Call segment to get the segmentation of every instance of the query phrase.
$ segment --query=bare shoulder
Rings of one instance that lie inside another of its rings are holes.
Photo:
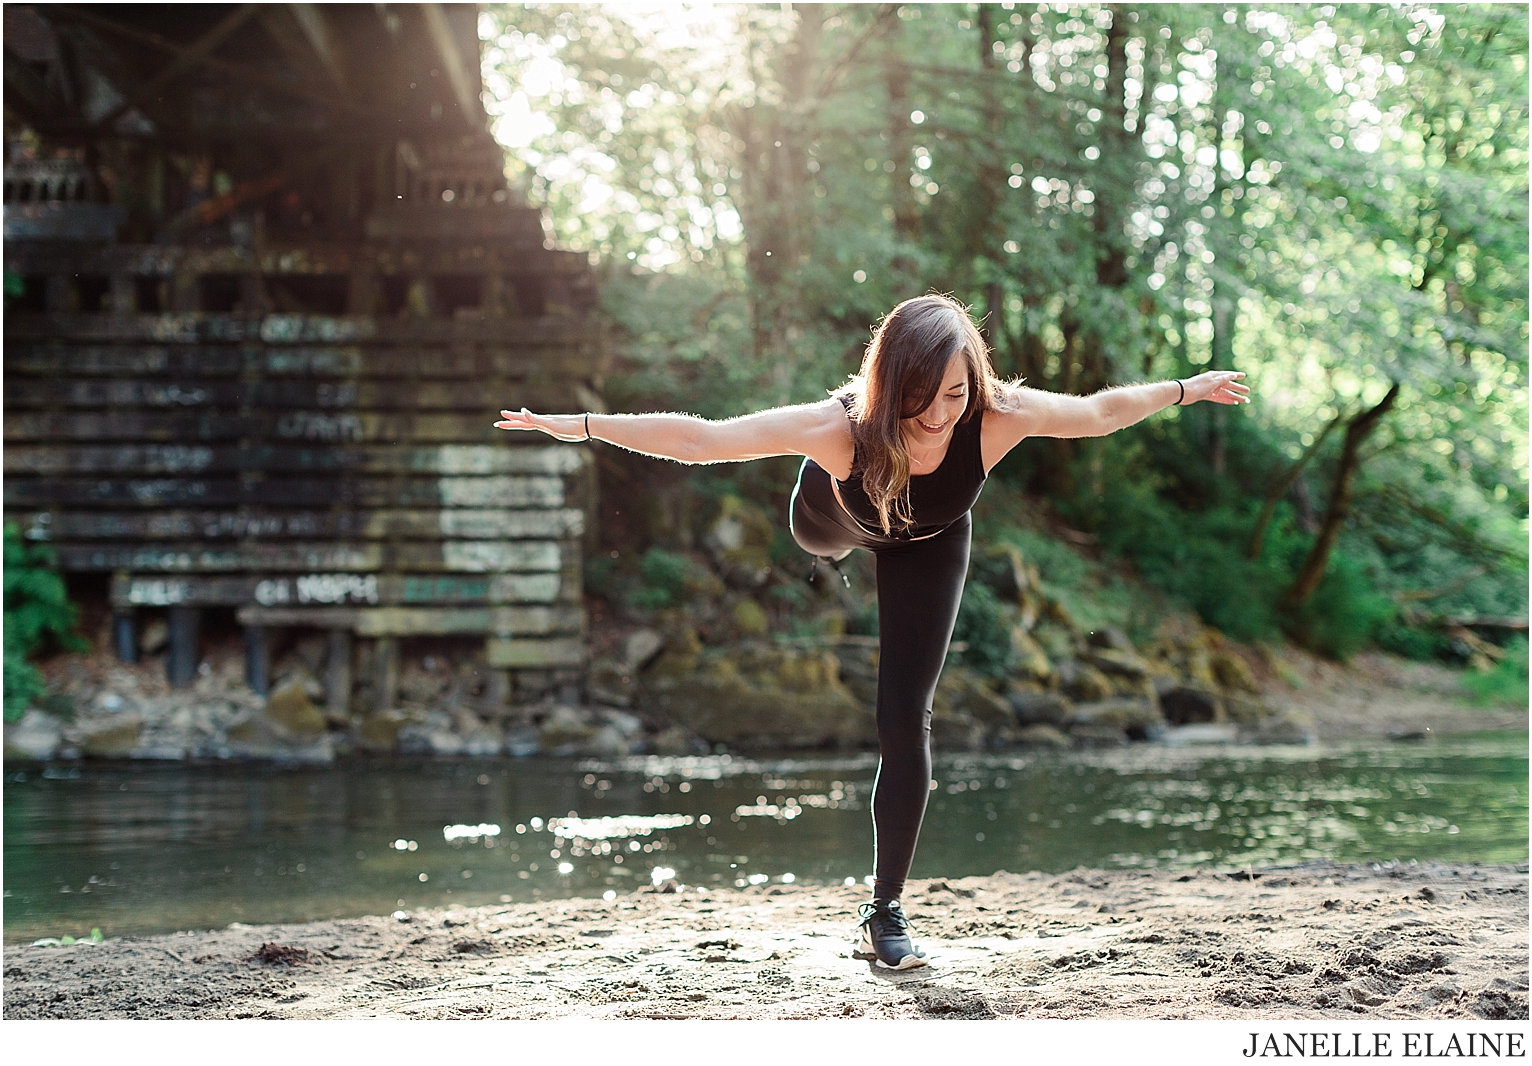
[[[1058,394],[1011,384],[1005,388],[1000,408],[985,410],[981,433],[981,450],[986,473],[1024,438],[1045,434],[1057,407]]]

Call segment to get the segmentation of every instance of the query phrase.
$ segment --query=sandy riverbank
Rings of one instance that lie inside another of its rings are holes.
[[[642,892],[610,901],[581,899],[279,926],[251,926],[60,947],[10,947],[5,950],[4,1017],[19,1018],[774,1018],[1411,1018],[1524,1019],[1528,1017],[1527,868],[1430,864],[1386,868],[1322,865],[1244,875],[1080,870],[1065,875],[1010,875],[912,883],[905,899],[932,966],[894,975],[849,958],[849,929],[862,887],[792,885],[721,891]]]

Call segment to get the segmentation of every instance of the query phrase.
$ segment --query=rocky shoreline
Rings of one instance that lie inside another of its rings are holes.
[[[8,1020],[53,1018],[780,1019],[842,1018],[1455,1019],[1473,1022],[1523,1021],[1528,1018],[1527,867],[1415,864],[1364,867],[1323,863],[1246,873],[1082,870],[911,882],[905,896],[917,935],[932,959],[929,967],[894,974],[850,958],[850,930],[861,887],[771,884],[737,890],[667,885],[611,899],[573,899],[480,908],[403,911],[387,916],[108,939],[100,943],[7,947],[3,1014]]]

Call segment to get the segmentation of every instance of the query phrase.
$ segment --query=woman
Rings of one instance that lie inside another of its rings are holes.
[[[856,955],[899,970],[925,964],[925,956],[913,945],[899,899],[910,866],[930,787],[929,710],[961,599],[970,548],[970,511],[990,470],[1025,437],[1083,437],[1108,435],[1173,404],[1249,402],[1241,373],[1215,370],[1188,379],[1112,388],[1088,397],[1060,395],[1002,382],[993,373],[985,343],[962,306],[946,296],[929,295],[902,302],[875,329],[858,375],[821,402],[772,409],[718,423],[676,414],[550,415],[503,411],[498,429],[539,430],[565,441],[601,440],[637,452],[687,463],[731,462],[788,454],[805,456],[791,502],[790,529],[801,548],[832,565],[858,547],[876,557],[880,660],[876,713],[880,760],[872,801],[875,842],[874,899],[859,908],[861,939]]]

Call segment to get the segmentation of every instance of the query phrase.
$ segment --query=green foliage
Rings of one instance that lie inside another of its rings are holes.
[[[1397,614],[1396,607],[1389,598],[1378,593],[1362,568],[1344,554],[1338,553],[1333,556],[1325,577],[1315,592],[1305,603],[1289,612],[1285,622],[1290,635],[1312,650],[1341,661],[1346,661],[1369,644],[1380,628],[1393,622]]]
[[[1464,675],[1464,683],[1469,689],[1476,704],[1488,706],[1500,706],[1527,707],[1529,692],[1529,647],[1527,638],[1518,638],[1507,649],[1508,654],[1490,672],[1480,673],[1471,671]]]
[[[638,569],[645,585],[628,593],[628,601],[635,607],[657,609],[678,605],[684,600],[691,563],[685,556],[652,547],[641,558]]]
[[[1084,624],[1151,628],[1155,613],[1113,573],[1126,561],[1149,583],[1238,639],[1267,639],[1281,632],[1342,658],[1369,638],[1410,655],[1433,655],[1440,643],[1416,616],[1524,613],[1527,588],[1527,10],[1511,5],[1406,6],[954,5],[716,5],[673,18],[647,6],[487,6],[486,86],[515,143],[512,171],[558,221],[560,241],[603,257],[603,307],[621,351],[604,390],[617,410],[683,409],[715,418],[820,396],[853,369],[870,325],[898,300],[934,289],[952,292],[985,316],[998,367],[1046,390],[1087,394],[1109,384],[1229,367],[1247,372],[1258,402],[1244,409],[1180,409],[1100,442],[1029,441],[1005,464],[1017,484],[1046,497],[1073,527],[1098,534],[1105,557],[1093,563],[1026,522],[997,523],[981,535],[1013,542],[1041,567],[1048,590]],[[1395,379],[1405,388],[1364,448],[1345,526],[1318,592],[1292,611],[1280,607],[1332,492],[1342,431],[1331,436],[1280,505],[1258,560],[1243,552],[1268,490],[1331,419],[1375,403]],[[768,460],[740,477],[739,494],[780,504],[788,464]],[[664,602],[671,586],[645,578],[640,601]],[[1430,605],[1422,615],[1396,614],[1387,599]],[[543,123],[510,120],[523,107]]]
[[[971,580],[965,585],[953,634],[953,640],[966,643],[967,647],[961,654],[962,662],[991,677],[1000,678],[1007,676],[1012,658],[1010,635],[1014,611],[1006,606],[989,586],[980,580]]]
[[[70,650],[85,650],[86,644],[71,632],[77,618],[77,608],[69,602],[62,578],[53,570],[54,554],[45,546],[27,546],[15,522],[4,524],[4,720],[17,720],[44,690],[42,674],[27,660],[52,642]]]

